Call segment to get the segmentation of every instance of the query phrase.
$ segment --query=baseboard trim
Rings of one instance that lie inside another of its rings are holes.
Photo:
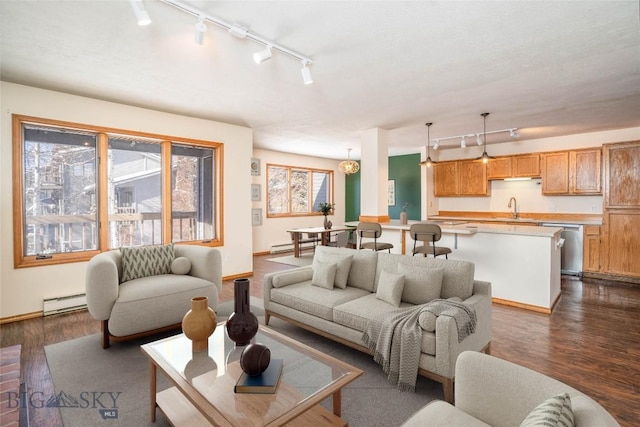
[[[516,302],[508,300],[492,297],[492,302],[497,304],[519,308],[551,315],[552,309],[547,308],[528,304]],[[555,301],[554,304],[555,306]]]
[[[26,320],[42,317],[43,317],[43,312],[41,311],[37,311],[35,312],[28,313],[12,316],[11,316],[0,318],[0,325],[3,324],[11,323]]]
[[[223,282],[225,281],[229,281],[234,280],[240,278],[252,277],[253,276],[253,272],[252,271],[250,272],[240,273],[238,274],[226,276],[222,277]]]

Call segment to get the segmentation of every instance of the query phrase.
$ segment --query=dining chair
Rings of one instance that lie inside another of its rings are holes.
[[[422,253],[425,257],[429,254],[433,255],[434,258],[440,255],[445,255],[445,258],[448,259],[448,254],[453,252],[449,247],[436,246],[436,242],[440,240],[441,236],[441,229],[439,225],[431,223],[417,223],[410,226],[410,235],[414,242],[412,256],[418,253]],[[424,245],[416,247],[418,241],[424,242]]]
[[[378,242],[377,239],[382,235],[382,228],[379,223],[365,222],[360,222],[357,227],[356,231],[360,239],[359,249],[370,249],[375,251],[386,250],[390,253],[390,249],[394,247],[392,243]],[[363,238],[373,238],[373,241],[363,242]]]

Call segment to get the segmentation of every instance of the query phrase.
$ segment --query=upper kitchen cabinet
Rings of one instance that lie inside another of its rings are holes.
[[[482,162],[471,160],[461,160],[457,161],[441,162],[433,165],[434,169],[434,196],[439,197],[466,196],[488,196],[490,192],[490,187],[488,186],[486,165]]]
[[[640,142],[635,142],[612,144],[604,145],[605,182],[605,190],[604,205],[605,209],[623,209],[627,208],[640,209],[640,161]]]
[[[555,152],[543,153],[541,159],[542,193],[546,195],[588,195],[601,194],[601,152],[599,148],[591,149]]]
[[[534,178],[541,176],[540,165],[540,154],[531,154],[503,157],[499,157],[491,161],[487,165],[487,178],[490,180],[497,180],[501,179],[525,177]]]

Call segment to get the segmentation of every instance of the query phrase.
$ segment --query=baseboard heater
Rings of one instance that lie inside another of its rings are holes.
[[[82,293],[68,296],[54,298],[44,299],[43,312],[43,316],[58,314],[87,308],[86,298],[86,294]]]
[[[272,254],[277,254],[287,252],[293,252],[293,246],[292,242],[287,244],[283,244],[273,245],[270,250],[271,255]],[[313,248],[314,244],[313,242],[301,242],[300,244],[301,250],[304,249],[309,248]]]

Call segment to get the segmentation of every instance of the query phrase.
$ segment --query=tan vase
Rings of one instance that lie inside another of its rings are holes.
[[[191,299],[191,309],[185,315],[182,322],[182,328],[184,333],[192,342],[192,350],[197,351],[208,350],[208,338],[215,330],[217,323],[217,317],[215,312],[208,306],[208,297],[195,297]]]
[[[407,214],[407,212],[406,211],[402,211],[400,214],[400,223],[404,225],[408,223]]]

